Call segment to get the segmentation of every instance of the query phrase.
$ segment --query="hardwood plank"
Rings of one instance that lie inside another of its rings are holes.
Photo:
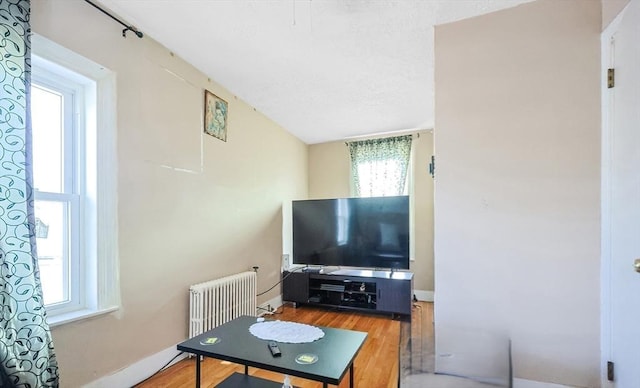
[[[278,309],[275,319],[304,323],[314,325],[362,331],[368,332],[368,336],[354,363],[354,383],[356,387],[370,387],[393,388],[398,386],[399,372],[401,321],[387,316],[345,311],[340,311],[303,306],[296,308],[287,305]],[[179,362],[154,376],[150,379],[135,386],[139,388],[190,388],[194,386],[195,378],[195,358],[189,358]],[[235,372],[244,373],[244,366],[209,358],[202,360],[202,387],[213,387]],[[412,324],[408,331],[421,343],[427,343],[431,340],[424,337],[425,329],[415,326],[431,326],[433,303],[419,302],[415,308],[412,320],[422,323],[418,325]],[[282,374],[253,368],[249,368],[250,375],[280,382],[284,379]],[[292,376],[291,381],[293,385],[303,388],[320,388],[323,384]],[[348,371],[338,388],[345,388],[349,386]]]

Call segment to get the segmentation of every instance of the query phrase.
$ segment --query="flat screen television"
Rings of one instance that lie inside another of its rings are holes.
[[[387,197],[350,198],[292,201],[293,252],[293,264],[328,266],[342,266],[376,268],[409,269],[409,196],[393,196]]]

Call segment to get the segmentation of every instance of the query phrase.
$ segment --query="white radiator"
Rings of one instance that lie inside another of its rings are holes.
[[[257,308],[256,293],[257,274],[252,270],[190,286],[190,315],[189,338],[191,338],[225,323],[242,315],[250,315],[255,316]]]

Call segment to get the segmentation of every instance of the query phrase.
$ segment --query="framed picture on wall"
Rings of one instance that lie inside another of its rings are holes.
[[[204,98],[204,132],[221,140],[226,142],[227,138],[227,121],[228,103],[222,99],[205,89]]]

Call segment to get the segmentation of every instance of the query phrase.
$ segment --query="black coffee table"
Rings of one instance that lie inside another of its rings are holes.
[[[257,338],[249,332],[249,327],[256,322],[256,317],[242,316],[229,322],[177,345],[178,350],[201,356],[225,360],[245,366],[245,375],[247,375],[249,366],[322,382],[324,388],[329,384],[338,385],[348,369],[350,373],[350,387],[353,387],[353,379],[354,375],[353,362],[365,340],[368,333],[356,331],[324,327],[320,327],[325,334],[323,338],[313,342],[300,344],[278,343],[282,357],[273,357],[267,347],[268,341]],[[296,361],[296,357],[302,354],[311,354],[317,356],[317,361],[311,364],[302,364]],[[200,357],[196,359],[196,387],[200,388]],[[201,344],[211,338],[216,338],[218,343],[210,344]],[[249,380],[263,380],[247,376]]]

